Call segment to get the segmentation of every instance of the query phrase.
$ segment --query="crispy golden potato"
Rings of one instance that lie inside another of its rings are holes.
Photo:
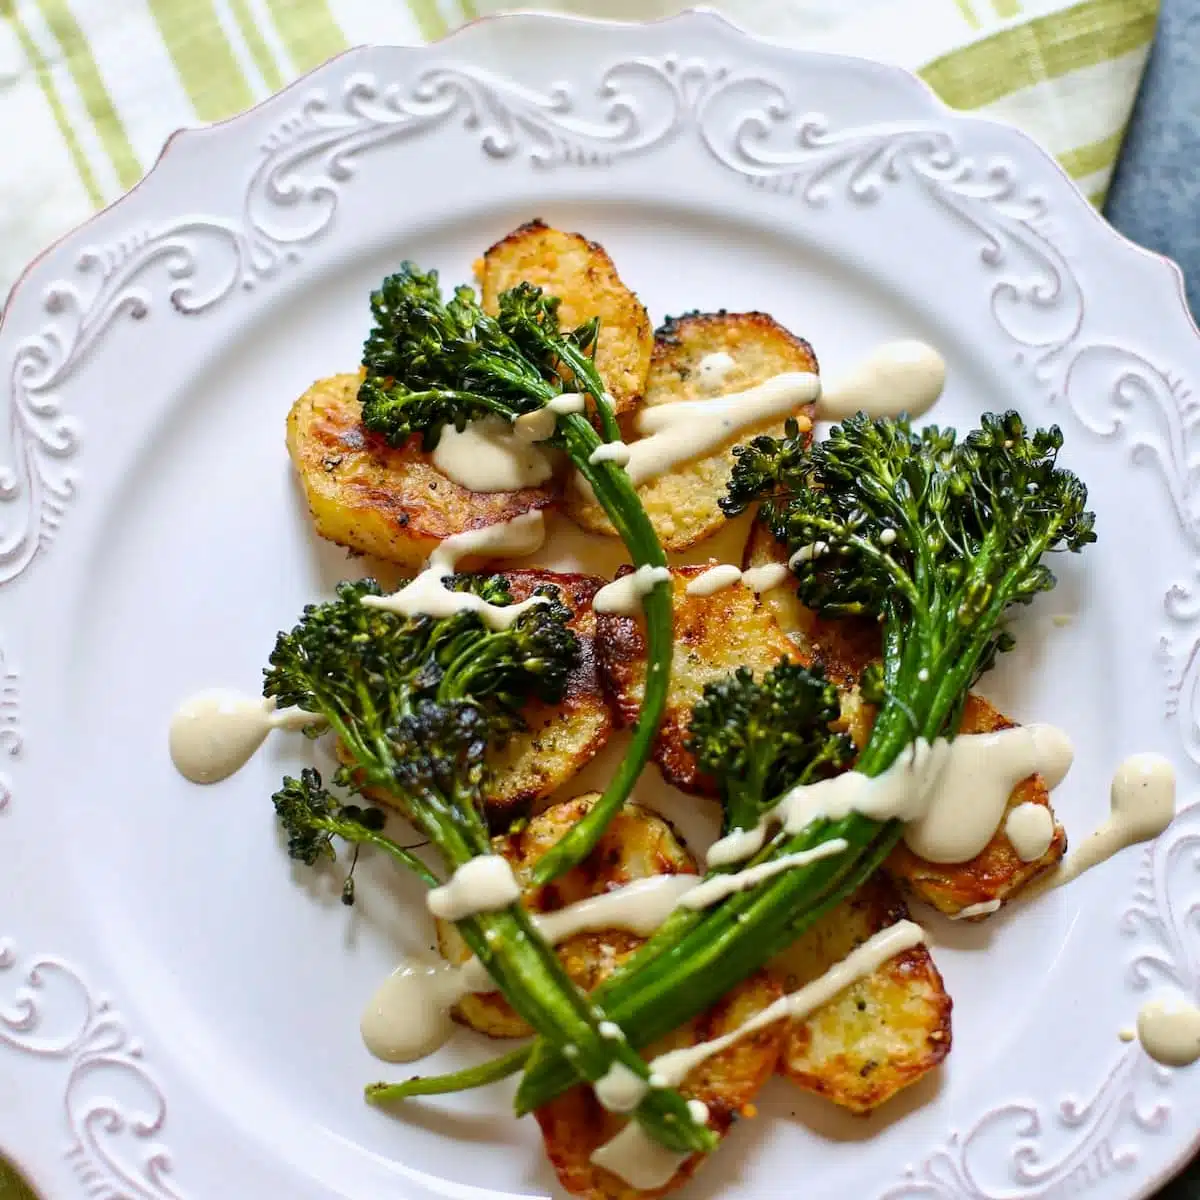
[[[927,947],[918,946],[893,958],[804,1019],[789,1021],[779,1071],[800,1086],[856,1113],[868,1113],[936,1067],[951,1049],[951,1001]],[[879,874],[807,931],[773,966],[789,993],[818,977],[870,937],[910,915],[891,882]]]
[[[692,1177],[705,1156],[690,1156],[664,1187],[640,1191],[589,1160],[594,1151],[617,1134],[627,1119],[604,1111],[590,1087],[578,1086],[535,1111],[549,1157],[565,1190],[584,1200],[651,1200],[678,1189]],[[777,1066],[785,1023],[778,1022],[743,1038],[690,1073],[679,1090],[686,1098],[702,1100],[709,1108],[709,1127],[723,1136],[740,1115],[752,1115],[751,1102]],[[717,1005],[669,1037],[642,1051],[646,1058],[730,1033],[781,996],[779,984],[766,972],[759,972],[731,991]]]
[[[473,493],[444,476],[420,449],[418,437],[396,450],[362,427],[357,374],[342,374],[318,381],[294,403],[287,420],[287,447],[302,483],[318,534],[350,549],[411,568],[420,566],[440,541],[454,534],[505,521],[552,504],[555,492],[549,486],[502,493]]]
[[[783,372],[817,371],[817,361],[810,346],[763,313],[695,314],[668,321],[657,333],[645,394],[645,408],[745,390]],[[680,551],[717,532],[727,520],[719,506],[734,466],[733,446],[761,433],[783,434],[783,421],[769,423],[737,434],[716,454],[691,462],[640,486],[638,492],[665,549]],[[566,509],[577,522],[589,530],[616,535],[601,507],[577,486],[567,486]],[[735,364],[716,388],[705,385],[697,369],[702,359],[717,352],[731,355]],[[796,414],[811,420],[812,408],[808,405]],[[635,436],[630,422],[626,440]]]
[[[759,675],[783,658],[800,658],[796,647],[752,591],[738,584],[706,597],[687,595],[686,584],[709,568],[702,565],[672,569],[674,642],[671,679],[666,709],[652,755],[667,781],[684,790],[713,795],[712,783],[700,774],[692,754],[685,747],[692,710],[703,694],[704,686],[745,665]],[[597,645],[600,668],[620,725],[632,724],[637,718],[645,682],[645,644],[642,624],[632,618],[602,613],[597,617]]]
[[[637,880],[660,874],[696,874],[696,863],[666,821],[632,802],[616,815],[593,852],[579,865],[549,885],[529,891],[529,877],[538,860],[588,811],[600,794],[594,793],[558,803],[532,819],[523,830],[493,839],[494,852],[508,859],[524,892],[523,903],[531,913],[548,913]],[[577,934],[560,944],[557,953],[574,982],[589,991],[642,942],[640,937],[615,929]],[[467,996],[456,1006],[455,1017],[479,1031],[494,1037],[528,1037],[532,1032],[497,991],[489,994]],[[470,953],[452,923],[438,921],[438,942],[444,958],[456,963],[465,961]]]
[[[500,293],[526,281],[561,299],[559,317],[564,328],[576,326],[598,316],[601,322],[595,362],[619,413],[633,410],[642,396],[653,342],[651,326],[646,310],[633,292],[621,280],[605,249],[579,234],[560,231],[536,220],[526,223],[492,246],[474,266],[486,311],[496,312]]]
[[[932,864],[918,857],[901,843],[887,861],[886,870],[916,896],[951,916],[970,906],[1009,899],[1033,878],[1059,862],[1066,850],[1066,833],[1056,821],[1053,841],[1043,857],[1027,864],[1021,861],[1009,841],[1002,822],[986,848],[975,858],[963,864]],[[782,586],[761,597],[781,627],[797,644],[802,660],[821,662],[843,695],[843,713],[849,732],[859,746],[864,745],[874,719],[874,709],[860,699],[858,683],[863,668],[879,656],[878,628],[871,622],[821,618],[801,604],[792,587]],[[981,733],[1011,728],[1014,724],[981,697],[972,693],[965,703],[960,732]],[[768,530],[756,523],[748,542],[745,559],[748,566],[785,559],[784,551]],[[1040,775],[1024,780],[1011,794],[1005,814],[1020,803],[1034,803],[1050,808],[1050,795]],[[986,919],[987,913],[968,918],[974,920]]]
[[[532,700],[522,713],[530,728],[517,734],[504,746],[488,752],[490,777],[485,798],[489,814],[509,819],[538,800],[544,799],[572,778],[607,743],[614,721],[602,687],[596,656],[596,616],[590,603],[604,581],[596,577],[539,570],[498,571],[507,579],[514,602],[520,602],[541,586],[552,586],[572,614],[569,623],[580,641],[580,659],[570,675],[562,701],[555,706]],[[387,794],[369,790],[367,794],[382,804],[392,803]],[[339,745],[339,758],[349,760]]]

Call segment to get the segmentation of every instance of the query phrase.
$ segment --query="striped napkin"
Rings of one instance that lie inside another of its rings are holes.
[[[32,255],[137,182],[175,128],[222,119],[252,105],[346,46],[362,43],[414,43],[434,39],[474,16],[513,7],[498,0],[0,0],[0,141],[6,157],[0,179],[0,297]],[[1035,136],[1053,153],[1094,203],[1102,203],[1153,35],[1158,0],[727,0],[717,6],[746,27],[804,46],[878,58],[916,70],[950,105],[1011,121]],[[549,0],[543,7],[612,18],[657,18],[686,6],[669,0]]]

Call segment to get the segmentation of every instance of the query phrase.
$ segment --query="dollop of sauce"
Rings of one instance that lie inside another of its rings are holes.
[[[426,899],[428,909],[435,918],[451,921],[457,921],[483,913],[499,911],[518,901],[521,893],[510,864],[503,856],[491,854],[475,857],[458,867],[447,883],[428,892]]]
[[[795,413],[799,408],[816,400],[820,392],[820,382],[817,375],[801,372],[779,374],[747,390],[716,397],[643,408],[636,417],[636,428],[641,437],[631,444],[627,472],[635,485],[669,472],[679,465],[712,454],[742,431]],[[802,426],[809,418],[799,418]]]
[[[453,425],[444,425],[437,445],[431,455],[433,465],[445,476],[466,489],[478,493],[509,492],[538,486],[552,477],[553,465],[548,457],[528,438],[502,417],[491,415],[470,423],[460,431]]]
[[[743,576],[742,570],[733,564],[720,564],[709,568],[688,582],[685,589],[687,595],[706,597],[715,594],[740,582]]]
[[[932,346],[918,340],[899,340],[883,344],[841,379],[822,391],[816,410],[817,420],[840,421],[861,410],[872,417],[894,417],[904,413],[915,418],[927,412],[941,396],[945,384],[946,366],[944,359]]]
[[[819,783],[793,788],[754,828],[733,831],[713,844],[708,853],[709,866],[724,866],[751,857],[763,846],[770,831],[777,826],[794,835],[818,819],[841,819],[853,812],[881,821],[896,819],[906,822],[905,840],[914,851],[930,861],[942,863],[970,861],[985,847],[997,829],[1014,786],[1032,773],[1041,773],[1050,787],[1060,782],[1071,762],[1071,747],[1064,734],[1048,726],[1031,725],[985,734],[961,735],[953,740],[916,741],[900,754],[889,769],[873,779],[853,770]]]
[[[360,1019],[360,1032],[367,1050],[383,1061],[400,1063],[415,1061],[435,1051],[448,1040],[453,1030],[451,1007],[460,997],[461,971],[446,964],[425,964],[409,962],[402,965],[386,979],[369,1001]]]
[[[594,596],[592,606],[595,612],[633,616],[640,611],[642,600],[660,583],[669,583],[671,578],[670,569],[662,566],[651,566],[647,564],[601,588]]]
[[[736,365],[733,357],[726,352],[719,351],[703,356],[696,369],[698,383],[701,388],[707,390],[713,390],[722,385],[728,374]]]
[[[631,448],[625,443],[621,441],[605,442],[597,447],[589,456],[589,463],[594,465],[610,461],[620,467],[624,467],[629,463],[631,456]]]
[[[321,716],[294,708],[277,710],[273,700],[249,697],[231,690],[211,689],[194,694],[182,703],[171,720],[168,739],[171,758],[178,771],[191,782],[206,784],[218,782],[233,774],[248,762],[273,729],[297,730],[322,722]]]
[[[549,439],[556,432],[557,414],[578,413],[586,412],[586,397],[579,393],[563,393],[547,402],[543,407],[518,417],[513,424],[514,432],[519,439],[528,442],[537,442]]]
[[[446,579],[453,575],[460,559],[473,555],[492,557],[523,557],[541,548],[545,538],[545,523],[541,511],[531,511],[508,521],[454,535],[444,540],[433,552],[425,569],[401,589],[387,596],[364,596],[362,604],[410,617],[423,614],[443,619],[463,610],[477,613],[486,627],[494,630],[507,629],[533,606],[547,602],[544,597],[534,596],[512,605],[493,605],[474,593],[453,591],[445,586]]]
[[[636,1109],[651,1088],[648,1080],[642,1078],[622,1062],[614,1062],[607,1072],[593,1084],[593,1090],[598,1102],[608,1111],[618,1113],[629,1113]]]
[[[691,580],[684,589],[688,595],[706,597],[740,583],[758,594],[782,585],[790,577],[790,570],[785,563],[768,563],[744,571],[732,564],[716,564]]]
[[[651,1190],[665,1186],[674,1176],[689,1156],[669,1149],[647,1134],[637,1121],[631,1120],[609,1141],[597,1148],[590,1157],[590,1162],[609,1171],[637,1190]]]
[[[1190,1065],[1200,1059],[1200,1008],[1185,1002],[1170,1004],[1158,1001],[1152,1001],[1143,1006],[1137,1017],[1137,1036],[1146,1052],[1152,1059],[1166,1066],[1179,1067]]]
[[[1174,817],[1176,809],[1176,785],[1174,768],[1168,760],[1158,754],[1144,753],[1131,756],[1120,764],[1113,777],[1110,794],[1110,815],[1090,836],[1051,871],[1032,882],[1022,897],[1029,900],[1045,892],[1065,885],[1129,846],[1152,840],[1166,830]]]
[[[1021,861],[1028,863],[1041,858],[1048,850],[1053,841],[1055,829],[1054,818],[1047,806],[1025,801],[1012,809],[1005,823],[1005,833]]]

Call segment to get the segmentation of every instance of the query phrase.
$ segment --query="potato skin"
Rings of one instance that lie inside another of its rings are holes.
[[[521,602],[541,587],[552,587],[571,613],[568,623],[579,639],[580,656],[569,676],[563,698],[556,706],[532,700],[522,712],[530,728],[514,735],[506,745],[488,751],[490,776],[484,797],[490,819],[497,823],[509,821],[568,782],[607,742],[615,722],[603,689],[596,657],[596,615],[591,606],[593,597],[605,581],[594,576],[531,569],[494,572],[506,578],[514,602]],[[366,794],[379,803],[389,805],[393,802],[387,794],[369,789]],[[349,761],[340,746],[339,758]]]
[[[628,804],[616,815],[597,846],[584,862],[552,883],[531,891],[528,880],[537,861],[591,808],[599,793],[593,793],[555,804],[531,820],[522,831],[493,838],[493,851],[508,859],[523,890],[523,904],[531,913],[548,913],[643,878],[663,874],[696,874],[695,860],[664,819],[635,804]],[[557,952],[572,979],[585,991],[593,988],[643,940],[625,930],[613,929],[579,933],[560,944]],[[532,1032],[498,992],[465,997],[456,1008],[455,1017],[480,1032],[495,1037],[527,1037]],[[464,961],[470,954],[453,925],[438,921],[438,940],[443,956],[454,963]]]
[[[1051,845],[1042,857],[1028,864],[1021,861],[1004,831],[1003,822],[979,856],[963,864],[933,864],[921,859],[901,842],[888,859],[884,869],[909,892],[951,916],[972,905],[998,900],[1004,903],[1029,882],[1061,860],[1066,850],[1066,831],[1056,822]],[[763,599],[784,631],[794,640],[803,659],[821,662],[842,693],[843,713],[850,733],[858,746],[864,745],[874,720],[874,709],[860,700],[858,682],[863,668],[879,656],[878,628],[871,622],[823,619],[801,604],[793,588],[785,586],[764,594]],[[979,695],[970,693],[965,704],[960,729],[962,733],[985,733],[1013,727],[1013,723]],[[784,560],[785,552],[769,531],[756,523],[750,535],[745,556],[746,566]],[[1006,813],[1019,804],[1029,802],[1051,809],[1050,796],[1043,779],[1035,775],[1021,782],[1009,798]],[[986,919],[986,913],[968,919],[975,921]]]
[[[927,947],[921,944],[893,958],[804,1019],[789,1021],[779,1071],[799,1086],[858,1114],[868,1113],[936,1068],[950,1051],[952,1002]],[[771,965],[791,993],[825,972],[871,936],[910,916],[894,885],[880,873],[824,917]]]
[[[713,783],[702,775],[686,743],[693,708],[703,695],[704,687],[744,665],[760,675],[784,658],[799,659],[798,649],[754,593],[739,584],[707,596],[688,596],[686,586],[712,564],[672,568],[674,635],[672,667],[666,708],[652,755],[667,781],[686,791],[715,795]],[[597,618],[598,661],[619,725],[629,725],[636,721],[645,683],[645,645],[643,627],[634,618],[602,613]]]
[[[818,363],[811,347],[764,313],[691,313],[666,322],[657,332],[645,392],[645,408],[699,399],[745,390],[783,372],[818,372]],[[685,464],[638,487],[639,494],[665,549],[681,551],[716,533],[728,520],[719,507],[734,466],[733,446],[761,433],[783,434],[783,422],[775,421],[734,435],[725,446],[712,455]],[[589,530],[614,535],[614,530],[600,507],[578,487],[567,487],[566,508],[575,521]],[[735,364],[718,387],[708,388],[697,370],[702,359],[719,351],[731,355]],[[812,405],[802,407],[795,415],[812,420]],[[625,421],[627,441],[635,437],[632,421]]]
[[[499,294],[522,282],[532,283],[560,299],[559,317],[563,328],[574,327],[598,316],[601,322],[595,362],[619,413],[631,412],[641,400],[653,342],[650,319],[638,298],[622,281],[605,248],[581,235],[552,228],[538,219],[524,224],[493,245],[475,265],[485,310],[497,312]]]
[[[549,507],[555,500],[551,487],[528,488],[513,492],[479,493],[464,489],[435,468],[415,437],[398,449],[364,428],[357,393],[360,375],[342,374],[318,381],[294,403],[287,418],[287,447],[305,493],[315,526],[321,536],[355,551],[410,568],[418,568],[442,540],[457,533],[507,521],[527,512]]]

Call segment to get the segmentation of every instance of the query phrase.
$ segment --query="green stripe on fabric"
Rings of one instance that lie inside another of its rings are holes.
[[[230,7],[246,46],[267,87],[272,91],[277,91],[283,86],[284,80],[270,49],[263,37],[257,23],[249,9],[247,0],[229,0]]]
[[[479,14],[474,0],[460,0],[460,9],[465,20],[473,20],[478,18]]]
[[[435,0],[408,0],[410,10],[417,24],[422,37],[427,41],[435,40],[446,35],[449,31],[449,26],[438,9]]]
[[[992,6],[996,14],[999,18],[1006,19],[1014,17],[1020,14],[1021,10],[1021,6],[1019,0],[992,0]]]
[[[74,82],[101,143],[123,188],[131,188],[141,177],[143,172],[120,118],[113,104],[86,39],[65,0],[35,0],[46,22],[59,45],[67,68]]]
[[[1115,163],[1125,134],[1122,131],[1105,138],[1058,155],[1059,162],[1072,178],[1080,179]]]
[[[1107,189],[1102,189],[1088,195],[1087,199],[1097,210],[1102,210],[1107,196]]]
[[[219,22],[211,0],[146,0],[198,118],[203,121],[221,120],[249,107],[254,103],[254,96]]]
[[[978,108],[1010,94],[1079,69],[1094,66],[1144,46],[1153,38],[1157,9],[1156,0],[1091,0],[1004,30],[935,60],[918,73],[948,105],[962,109]]]
[[[981,25],[979,18],[975,13],[972,5],[971,0],[956,0],[957,7],[964,19],[972,29],[979,29]]]
[[[14,0],[0,0],[0,13],[9,18],[20,46],[33,69],[44,97],[93,208],[104,207],[104,198],[56,90],[49,68],[19,17]]]
[[[333,16],[326,0],[308,0],[302,5],[293,0],[268,0],[268,5],[274,22],[296,69],[300,71],[310,70],[346,48],[348,44],[345,35]]]

